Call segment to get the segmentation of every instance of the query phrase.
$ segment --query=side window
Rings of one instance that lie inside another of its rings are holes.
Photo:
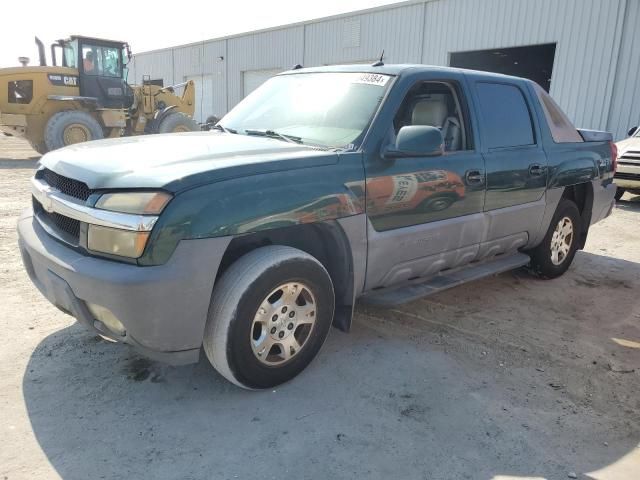
[[[479,99],[483,124],[481,129],[484,134],[486,146],[490,148],[513,147],[531,145],[535,143],[531,115],[522,92],[518,87],[511,85],[494,83],[478,82],[476,86]]]
[[[87,45],[82,45],[82,58],[84,73],[89,75],[102,76],[120,77],[121,73],[120,58],[120,51],[116,48]]]
[[[393,125],[396,136],[402,126],[415,125],[425,125],[437,127],[441,130],[445,144],[445,151],[451,152],[465,150],[472,148],[468,139],[468,124],[464,117],[459,98],[453,86],[444,82],[429,81],[431,82],[420,82],[413,86],[406,96],[394,119]]]
[[[78,68],[78,54],[77,56],[78,43],[76,39],[75,41],[69,42],[64,45],[63,52],[63,66],[74,68]]]
[[[575,143],[584,141],[572,123],[548,93],[542,89],[539,85],[534,83],[534,87],[542,108],[553,139],[555,143]]]
[[[8,81],[8,102],[15,104],[28,104],[32,101],[33,97],[33,80],[19,80],[15,81]]]

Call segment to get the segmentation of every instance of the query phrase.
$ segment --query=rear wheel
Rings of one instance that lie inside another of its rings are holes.
[[[50,151],[70,145],[104,138],[104,134],[102,128],[96,119],[92,117],[89,113],[81,111],[65,111],[54,114],[47,123],[45,129],[45,147]]]
[[[302,371],[317,354],[325,340],[332,322],[334,306],[334,293],[330,277],[324,267],[313,257],[297,249],[281,246],[269,246],[257,249],[243,256],[233,264],[229,268],[216,283],[213,294],[203,342],[204,349],[209,360],[219,373],[238,386],[251,389],[269,388],[290,380]]]
[[[562,199],[557,208],[548,230],[541,244],[532,251],[531,267],[534,272],[543,278],[554,278],[563,274],[569,267],[572,262],[578,247],[578,241],[581,230],[581,219],[579,211],[575,203],[566,199]]]
[[[624,194],[625,193],[625,189],[618,187],[615,194],[615,200],[618,201],[619,201]]]
[[[171,112],[161,122],[158,128],[158,133],[174,133],[194,131],[199,131],[200,129],[199,125],[190,117],[180,112]]]

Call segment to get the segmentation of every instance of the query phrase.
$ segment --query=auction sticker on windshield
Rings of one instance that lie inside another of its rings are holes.
[[[386,85],[391,77],[387,75],[366,73],[367,74],[363,74],[354,81],[354,83],[366,84],[382,86]]]

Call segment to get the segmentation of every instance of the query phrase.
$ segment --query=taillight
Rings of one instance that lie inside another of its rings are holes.
[[[612,141],[610,141],[610,145],[612,160],[612,169],[613,173],[615,173],[617,169],[618,153],[618,149],[616,144]]]

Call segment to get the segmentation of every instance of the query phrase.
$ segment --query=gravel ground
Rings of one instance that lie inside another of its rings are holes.
[[[240,390],[219,377],[204,360],[194,366],[170,367],[141,358],[126,346],[103,342],[45,301],[31,284],[23,270],[16,242],[15,219],[29,203],[28,182],[38,157],[24,142],[0,136],[0,283],[0,406],[1,412],[0,479],[112,479],[355,478],[468,479],[563,478],[640,479],[640,197],[625,196],[612,216],[592,229],[584,252],[579,252],[569,273],[555,281],[541,281],[520,270],[482,280],[394,309],[358,308],[351,334],[333,330],[318,359],[296,380],[275,390],[257,393]]]

